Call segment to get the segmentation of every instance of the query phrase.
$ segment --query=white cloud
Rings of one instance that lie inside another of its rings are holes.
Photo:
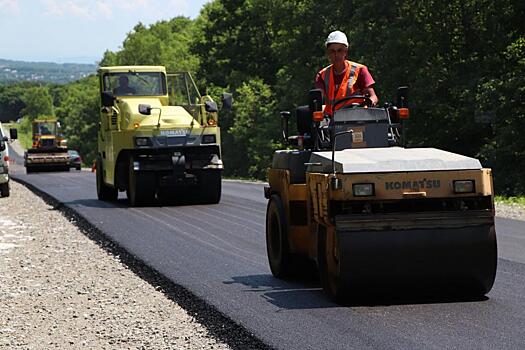
[[[113,11],[111,5],[106,2],[102,1],[97,1],[96,3],[96,7],[97,13],[100,13],[104,18],[109,19],[113,18]]]
[[[155,8],[159,4],[153,4],[151,0],[115,0],[110,2],[114,3],[119,9],[132,12],[135,11],[140,8],[149,9]]]
[[[0,0],[0,14],[18,14],[20,13],[19,0]]]
[[[65,2],[60,0],[43,0],[44,5],[46,10],[45,10],[44,14],[50,16],[58,16],[56,17],[70,16],[78,18],[88,19],[90,20],[95,19],[95,14],[92,2],[86,1],[70,0]]]
[[[57,17],[70,16],[86,19],[93,20],[100,17],[107,19],[112,18],[120,12],[149,14],[158,12],[163,13],[162,9],[166,7],[165,1],[151,0],[98,0],[95,2],[87,0],[41,0],[45,8],[45,14],[51,16],[59,16]],[[182,10],[187,10],[188,6],[186,0],[176,1]],[[6,1],[19,1],[17,0],[0,0],[0,4]]]
[[[168,7],[171,13],[175,16],[184,14],[188,12],[189,8],[189,4],[187,0],[169,0],[168,3]]]
[[[86,19],[93,19],[95,18],[92,12],[93,10],[89,8],[89,5],[85,4],[80,4],[79,2],[73,1],[67,1],[65,5],[66,7],[66,11],[70,14],[76,17],[78,17]]]
[[[47,15],[54,16],[58,16],[60,17],[64,15],[64,7],[60,5],[60,2],[56,0],[44,0],[44,5],[46,9],[44,14]]]

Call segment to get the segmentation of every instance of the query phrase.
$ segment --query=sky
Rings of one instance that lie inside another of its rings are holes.
[[[104,52],[108,50],[118,51],[127,35],[139,21],[148,26],[160,20],[167,20],[180,15],[191,18],[197,17],[200,10],[209,0],[0,0],[0,58],[12,60],[47,62],[95,63],[101,59]]]

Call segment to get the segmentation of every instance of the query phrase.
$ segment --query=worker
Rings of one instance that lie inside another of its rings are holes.
[[[373,85],[375,82],[365,65],[353,62],[347,60],[348,48],[348,42],[347,37],[342,31],[334,31],[329,34],[325,42],[326,52],[331,64],[317,73],[315,81],[315,86],[323,91],[323,95],[325,99],[325,113],[331,116],[333,113],[333,105],[336,101],[352,95],[364,95],[370,98],[373,107],[378,103],[378,98],[374,90]],[[356,101],[349,101],[336,105],[334,109],[339,109],[348,104]]]
[[[43,135],[51,135],[51,132],[46,125],[42,124],[40,126],[40,134]]]
[[[114,89],[113,92],[116,95],[130,95],[135,94],[135,89],[129,86],[129,80],[127,76],[125,75],[120,75],[119,78],[119,86]]]

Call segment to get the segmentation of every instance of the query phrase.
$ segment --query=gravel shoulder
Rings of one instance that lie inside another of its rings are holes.
[[[496,212],[496,216],[505,218],[525,221],[525,206],[521,206],[517,204],[509,204],[498,202],[495,203]]]
[[[244,330],[208,307],[201,301],[195,300],[188,292],[170,284],[129,257],[119,254],[119,250],[93,233],[81,228],[75,218],[47,203],[21,184],[11,181],[11,196],[0,200],[0,348],[15,349],[85,348],[90,349],[221,349],[242,348],[242,343],[253,349],[265,347]],[[183,308],[175,300],[182,300]]]

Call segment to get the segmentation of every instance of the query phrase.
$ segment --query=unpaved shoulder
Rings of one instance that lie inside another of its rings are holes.
[[[116,257],[107,252],[87,237],[63,215],[20,184],[11,181],[11,197],[0,199],[0,349],[48,349],[52,348],[127,349],[145,348],[152,349],[229,349],[228,345],[217,340],[193,317],[159,290],[136,275]]]

